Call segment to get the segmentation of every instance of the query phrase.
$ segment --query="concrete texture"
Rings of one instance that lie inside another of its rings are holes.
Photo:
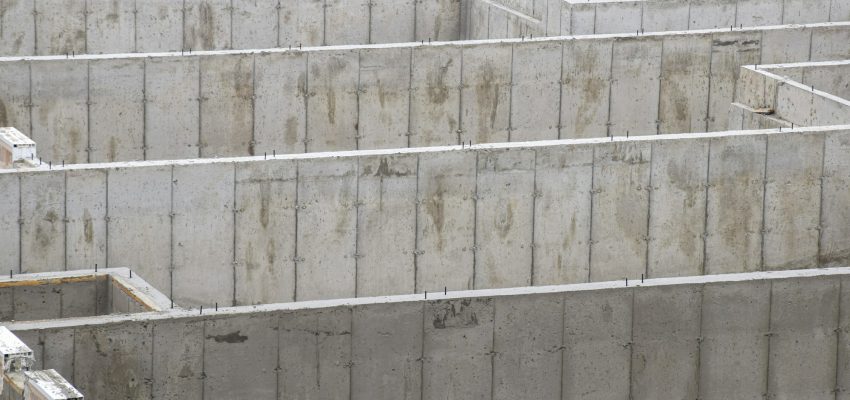
[[[189,0],[182,2],[163,0],[18,0],[4,2],[0,7],[0,54],[25,56],[36,55],[93,54],[231,49],[244,49],[355,44],[407,42],[426,40],[458,40],[461,28],[461,0],[441,0],[432,2],[380,0],[365,1],[313,0],[284,1],[268,0]]]
[[[380,295],[570,283],[629,278],[696,275],[838,265],[847,261],[847,176],[846,127],[660,136],[415,149],[229,159],[80,165],[0,173],[22,197],[21,208],[7,203],[8,212],[23,220],[7,219],[4,232],[21,227],[21,255],[9,251],[2,262],[24,272],[48,271],[106,259],[103,265],[131,265],[179,303],[209,306]],[[108,243],[108,257],[98,243]]]
[[[668,395],[718,399],[732,397],[831,398],[842,383],[846,358],[846,315],[848,268],[839,268],[636,281],[526,288],[458,292],[376,298],[323,301],[232,308],[176,311],[156,314],[78,318],[64,321],[18,322],[8,326],[42,357],[40,366],[62,369],[87,396],[101,398],[175,396],[194,400],[241,397],[264,398],[343,397],[379,399],[416,398],[450,398],[505,399],[529,396],[536,398],[607,398],[611,396],[650,399]],[[60,352],[75,362],[69,365],[54,357]]]
[[[726,130],[740,67],[744,65],[817,60],[850,56],[850,23],[830,23],[801,26],[613,36],[381,46],[318,48],[261,52],[210,52],[188,56],[171,54],[65,57],[2,58],[0,102],[6,107],[5,124],[19,128],[39,143],[42,159],[70,163],[186,158],[448,145],[452,144],[556,139]],[[807,39],[789,47],[786,31]]]
[[[647,0],[471,0],[464,6],[469,10],[464,22],[465,39],[488,39],[545,36],[604,34],[616,33],[673,31],[733,27],[744,27],[846,21],[850,19],[850,8],[846,0],[691,0],[681,1]]]

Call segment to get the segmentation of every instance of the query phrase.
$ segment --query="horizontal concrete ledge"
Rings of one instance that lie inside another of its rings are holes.
[[[0,169],[0,174],[17,174],[33,172],[60,171],[97,170],[107,168],[133,168],[163,166],[179,166],[202,165],[281,160],[305,160],[338,159],[356,157],[401,155],[408,154],[429,154],[433,153],[520,149],[532,149],[556,146],[588,145],[609,143],[654,142],[746,136],[759,136],[780,135],[796,133],[824,133],[845,131],[850,130],[850,125],[836,125],[832,126],[796,127],[792,129],[770,129],[736,130],[716,132],[669,134],[638,136],[617,136],[601,138],[570,139],[478,144],[389,149],[319,152],[257,156],[208,158],[173,160],[130,161],[106,163],[91,163],[59,165],[55,164],[51,167],[46,164],[39,166],[14,169]]]
[[[383,296],[340,299],[318,300],[231,307],[222,306],[217,309],[208,307],[198,308],[165,309],[161,312],[117,315],[94,316],[56,320],[9,322],[3,324],[12,331],[19,330],[51,329],[78,326],[91,326],[129,322],[142,322],[186,318],[232,317],[248,314],[270,313],[284,311],[301,311],[326,309],[330,308],[402,303],[517,296],[578,293],[592,291],[600,291],[673,286],[784,280],[801,278],[838,277],[850,276],[850,267],[824,268],[711,275],[628,280],[528,287],[430,292],[426,294]],[[42,276],[49,276],[57,273],[31,274]],[[79,272],[84,275],[85,271],[73,271],[72,276]]]
[[[57,322],[12,325],[13,331],[39,354],[48,354],[36,362],[36,368],[55,368],[91,398],[178,398],[187,400],[245,398],[330,398],[375,400],[469,398],[489,400],[532,399],[579,399],[592,392],[604,398],[658,399],[663,398],[701,399],[762,398],[833,400],[850,379],[846,366],[850,355],[850,268],[652,280],[627,288],[623,282],[453,293],[432,298],[406,296],[225,309],[201,315],[199,310],[110,319],[78,320],[74,326]]]
[[[794,29],[840,28],[845,27],[850,27],[850,22],[824,22],[818,23],[779,25],[751,27],[719,28],[656,32],[552,36],[528,38],[514,38],[450,41],[410,42],[379,44],[321,46],[295,48],[278,48],[181,52],[139,53],[87,54],[72,56],[59,55],[43,56],[14,56],[0,57],[0,62],[19,61],[49,61],[124,59],[199,56],[222,55],[240,55],[278,53],[329,52],[351,50],[434,47],[450,47],[486,44],[543,43],[574,40],[579,41],[592,40],[640,38],[659,38],[682,37],[721,33],[753,33]]]

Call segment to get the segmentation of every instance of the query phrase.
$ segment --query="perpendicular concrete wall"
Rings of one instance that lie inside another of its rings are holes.
[[[9,327],[41,356],[35,367],[56,369],[92,398],[145,398],[218,399],[240,398],[463,399],[687,398],[718,399],[738,398],[827,399],[843,398],[849,378],[846,366],[850,359],[850,282],[845,269],[794,271],[785,273],[728,275],[709,278],[681,278],[568,286],[434,294],[373,299],[329,301],[220,310],[188,311],[134,317],[86,319],[67,323],[16,323]]]
[[[90,264],[130,266],[182,305],[236,305],[466,289],[544,285],[629,278],[694,275],[825,266],[848,261],[848,149],[850,137],[844,127],[795,130],[607,139],[364,152],[232,159],[58,167],[51,171],[0,173],[21,179],[8,179],[3,191],[21,192],[21,208],[6,204],[12,218],[1,229],[19,231],[23,262],[9,254],[1,262],[25,272],[77,269]],[[71,204],[84,216],[78,219],[66,217]],[[66,248],[89,256],[75,259]]]
[[[684,1],[640,0],[629,1],[617,0],[470,0],[466,8],[464,37],[468,39],[489,39],[546,36],[671,31],[733,27],[744,27],[846,21],[850,20],[850,2],[843,0],[693,0]]]
[[[740,65],[846,58],[850,53],[850,22],[802,26],[703,32],[546,39],[323,48],[261,52],[219,52],[196,55],[109,56],[16,58],[3,59],[0,66],[0,125],[17,127],[38,142],[42,159],[70,163],[254,155],[458,144],[691,132],[720,131],[726,128]],[[804,39],[789,42],[789,32]]]
[[[160,0],[18,0],[0,2],[0,55],[46,55],[154,52],[192,50],[239,49],[405,42],[424,40],[456,40],[460,38],[461,8],[460,0],[411,1],[383,0],[305,0],[289,1],[267,0],[188,0],[184,1]]]
[[[109,280],[104,277],[103,279],[93,279],[82,281],[53,284],[14,285],[0,287],[0,321],[6,322],[13,321],[19,321],[42,320],[100,315],[111,313],[111,297]]]

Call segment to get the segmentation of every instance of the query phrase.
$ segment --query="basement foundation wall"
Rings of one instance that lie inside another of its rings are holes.
[[[461,27],[461,0],[209,0],[8,0],[0,3],[0,55],[42,55],[89,54],[234,49],[279,48],[306,46],[407,42],[423,40],[459,40]]]
[[[590,393],[633,399],[686,398],[714,399],[753,398],[847,400],[850,375],[850,285],[847,268],[733,275],[710,277],[624,282],[478,292],[431,293],[425,301],[422,295],[225,309],[156,314],[135,317],[84,319],[78,321],[11,324],[10,329],[43,357],[36,362],[36,368],[55,368],[90,398],[268,399],[333,398],[356,399],[555,399],[594,398]]]
[[[460,144],[713,131],[725,131],[741,65],[850,58],[850,22],[788,27],[594,37],[396,45],[259,52],[223,52],[189,56],[170,54],[34,58],[2,58],[0,64],[0,100],[6,111],[0,125],[15,126],[38,142],[42,159],[53,164],[252,155],[450,145]]]
[[[850,0],[697,0],[677,1],[655,0],[641,1],[603,0],[470,0],[464,4],[466,11],[464,18],[464,39],[485,39],[621,33],[671,31],[718,28],[763,26],[806,23],[850,21]]]
[[[847,262],[850,252],[846,239],[850,234],[850,133],[843,127],[771,131],[586,140],[438,148],[282,156],[270,161],[257,158],[56,167],[49,171],[0,173],[3,213],[0,230],[5,245],[0,263],[28,272],[86,268],[95,265],[130,265],[163,292],[185,305],[237,305],[413,293],[432,291],[546,285],[594,281],[820,267]]]

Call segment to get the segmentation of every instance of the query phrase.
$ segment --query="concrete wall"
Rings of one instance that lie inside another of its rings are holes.
[[[101,279],[90,279],[86,281],[70,282],[55,284],[11,285],[0,287],[0,321],[19,321],[40,320],[101,315],[110,313],[110,284],[106,276]]]
[[[850,23],[689,33],[499,41],[310,49],[302,51],[211,53],[190,56],[166,55],[116,57],[46,57],[32,59],[6,58],[0,64],[0,125],[15,126],[38,142],[42,159],[70,163],[254,155],[458,144],[669,133],[720,131],[726,129],[740,66],[751,64],[850,58]]]
[[[195,399],[271,398],[424,399],[562,399],[621,398],[644,399],[675,398],[725,399],[734,398],[825,399],[845,398],[850,350],[850,284],[847,269],[770,274],[728,275],[709,280],[694,278],[640,282],[600,284],[478,292],[443,293],[392,298],[335,301],[239,308],[213,312],[209,310],[124,318],[85,319],[72,324],[18,323],[9,327],[40,355],[37,368],[55,368],[90,398],[170,398]]]
[[[70,0],[4,0],[0,5],[0,55],[48,55],[153,52],[193,50],[242,49],[400,42],[427,40],[457,40],[460,36],[460,0],[415,1],[411,0],[299,0],[293,1],[259,0]]]
[[[627,1],[618,0],[471,0],[466,5],[464,37],[468,39],[488,39],[547,36],[669,31],[737,27],[744,27],[846,21],[850,20],[850,0],[690,0],[686,1],[644,0]]]
[[[808,129],[796,131],[662,136],[477,146],[471,149],[439,148],[289,156],[263,162],[263,158],[57,167],[52,171],[0,173],[5,190],[21,193],[20,208],[6,204],[11,217],[0,231],[18,231],[21,254],[11,250],[0,262],[27,272],[82,268],[93,264],[130,266],[179,303],[188,305],[247,304],[413,293],[428,291],[544,285],[628,278],[692,275],[815,267],[847,262],[850,195],[847,191],[850,136],[844,129]]]
[[[799,126],[823,126],[843,124],[850,121],[850,101],[826,92],[833,87],[825,85],[818,89],[813,84],[806,85],[790,78],[778,75],[774,72],[790,75],[801,75],[807,68],[801,67],[787,70],[783,68],[775,69],[770,66],[766,70],[762,67],[748,66],[743,67],[738,87],[737,102],[755,109],[769,110],[771,118],[787,122]],[[822,77],[830,75],[812,74],[819,83],[826,83]],[[730,117],[734,119],[741,114],[733,112]],[[845,79],[838,77],[838,81]]]

